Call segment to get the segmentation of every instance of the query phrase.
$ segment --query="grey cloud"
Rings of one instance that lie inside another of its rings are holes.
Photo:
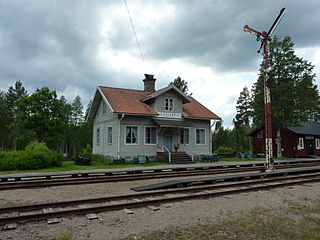
[[[212,67],[219,71],[244,71],[253,68],[260,56],[255,53],[259,47],[259,43],[255,41],[254,36],[242,31],[243,26],[246,24],[260,31],[268,30],[282,7],[287,7],[287,13],[280,24],[275,33],[282,38],[287,35],[291,36],[297,47],[316,46],[320,44],[320,33],[316,30],[319,20],[319,3],[315,1],[268,1],[266,4],[261,1],[226,1],[180,1],[177,8],[176,17],[174,22],[163,22],[163,25],[159,27],[158,31],[161,32],[161,41],[153,40],[148,54],[160,59],[183,58],[195,64],[204,65]]]
[[[75,86],[84,90],[87,98],[91,97],[97,85],[107,85],[117,87],[142,88],[141,81],[144,76],[124,70],[111,69],[105,62],[106,71],[102,71],[96,64],[95,53],[101,43],[107,51],[123,51],[133,53],[138,57],[137,50],[128,17],[118,16],[102,16],[101,9],[116,5],[124,8],[123,1],[109,1],[61,0],[51,1],[47,0],[5,1],[0,1],[0,88],[5,90],[17,80],[21,80],[28,89],[34,89],[45,85],[62,92],[66,87]],[[206,0],[200,1],[168,0],[167,4],[174,4],[176,11],[174,16],[157,22],[143,35],[136,26],[142,49],[147,60],[163,61],[178,58],[196,65],[208,66],[221,72],[255,70],[262,57],[255,53],[259,46],[254,37],[241,31],[245,24],[259,30],[267,30],[282,7],[287,7],[287,13],[275,33],[281,37],[289,34],[295,42],[297,47],[316,46],[320,44],[320,33],[317,29],[320,15],[320,2],[311,0],[287,0],[279,1],[271,0],[267,2],[255,0],[243,1],[220,0],[212,1]],[[102,17],[112,17],[112,31],[107,33],[99,34]],[[135,0],[130,0],[128,5],[134,10]],[[141,1],[149,6],[153,4],[148,1]],[[162,0],[157,7],[167,3]],[[140,17],[137,10],[134,18]],[[163,84],[160,78],[158,84]]]

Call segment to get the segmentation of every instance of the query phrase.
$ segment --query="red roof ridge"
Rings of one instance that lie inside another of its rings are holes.
[[[149,93],[144,91],[144,90],[130,89],[122,88],[114,87],[100,86],[99,86],[97,87],[104,88],[116,89],[123,90],[134,91],[141,92],[145,92],[147,94]]]

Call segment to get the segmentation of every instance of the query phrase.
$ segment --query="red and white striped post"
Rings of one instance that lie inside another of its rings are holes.
[[[270,86],[265,83],[269,82],[268,77],[268,73],[270,70],[268,55],[268,41],[272,39],[270,37],[282,18],[285,13],[285,8],[282,8],[278,16],[271,27],[267,33],[266,31],[260,32],[255,30],[251,28],[247,25],[244,26],[243,30],[253,34],[257,37],[257,41],[261,41],[261,45],[260,49],[263,48],[263,63],[264,85],[264,93],[265,115],[265,137],[266,159],[266,171],[274,171],[273,151],[272,130],[271,100]],[[260,50],[257,52],[260,53]]]

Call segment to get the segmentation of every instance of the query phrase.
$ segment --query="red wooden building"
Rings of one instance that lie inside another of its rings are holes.
[[[285,128],[281,130],[281,140],[282,152],[283,156],[290,157],[298,157],[312,155],[320,155],[320,123],[302,123],[298,126]],[[265,142],[264,127],[253,130],[249,135],[252,141],[253,152],[254,154],[265,153]],[[277,145],[276,144],[276,132],[274,129],[273,134],[273,155],[276,156]]]

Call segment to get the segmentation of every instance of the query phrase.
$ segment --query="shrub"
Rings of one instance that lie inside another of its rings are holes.
[[[112,160],[109,159],[102,155],[95,154],[91,154],[91,160],[96,163],[100,163],[106,165],[111,165],[113,164]]]
[[[47,148],[47,146],[43,143],[35,142],[31,142],[25,149],[24,151],[9,151],[0,153],[0,170],[4,171],[11,170],[17,170],[38,169],[45,168],[53,166],[61,166],[62,155],[59,154]]]
[[[231,154],[235,153],[235,150],[233,148],[225,146],[220,146],[216,151],[215,149],[215,153],[220,154]]]
[[[92,153],[92,149],[91,145],[87,144],[85,148],[82,150],[82,154],[86,154],[91,155]]]

